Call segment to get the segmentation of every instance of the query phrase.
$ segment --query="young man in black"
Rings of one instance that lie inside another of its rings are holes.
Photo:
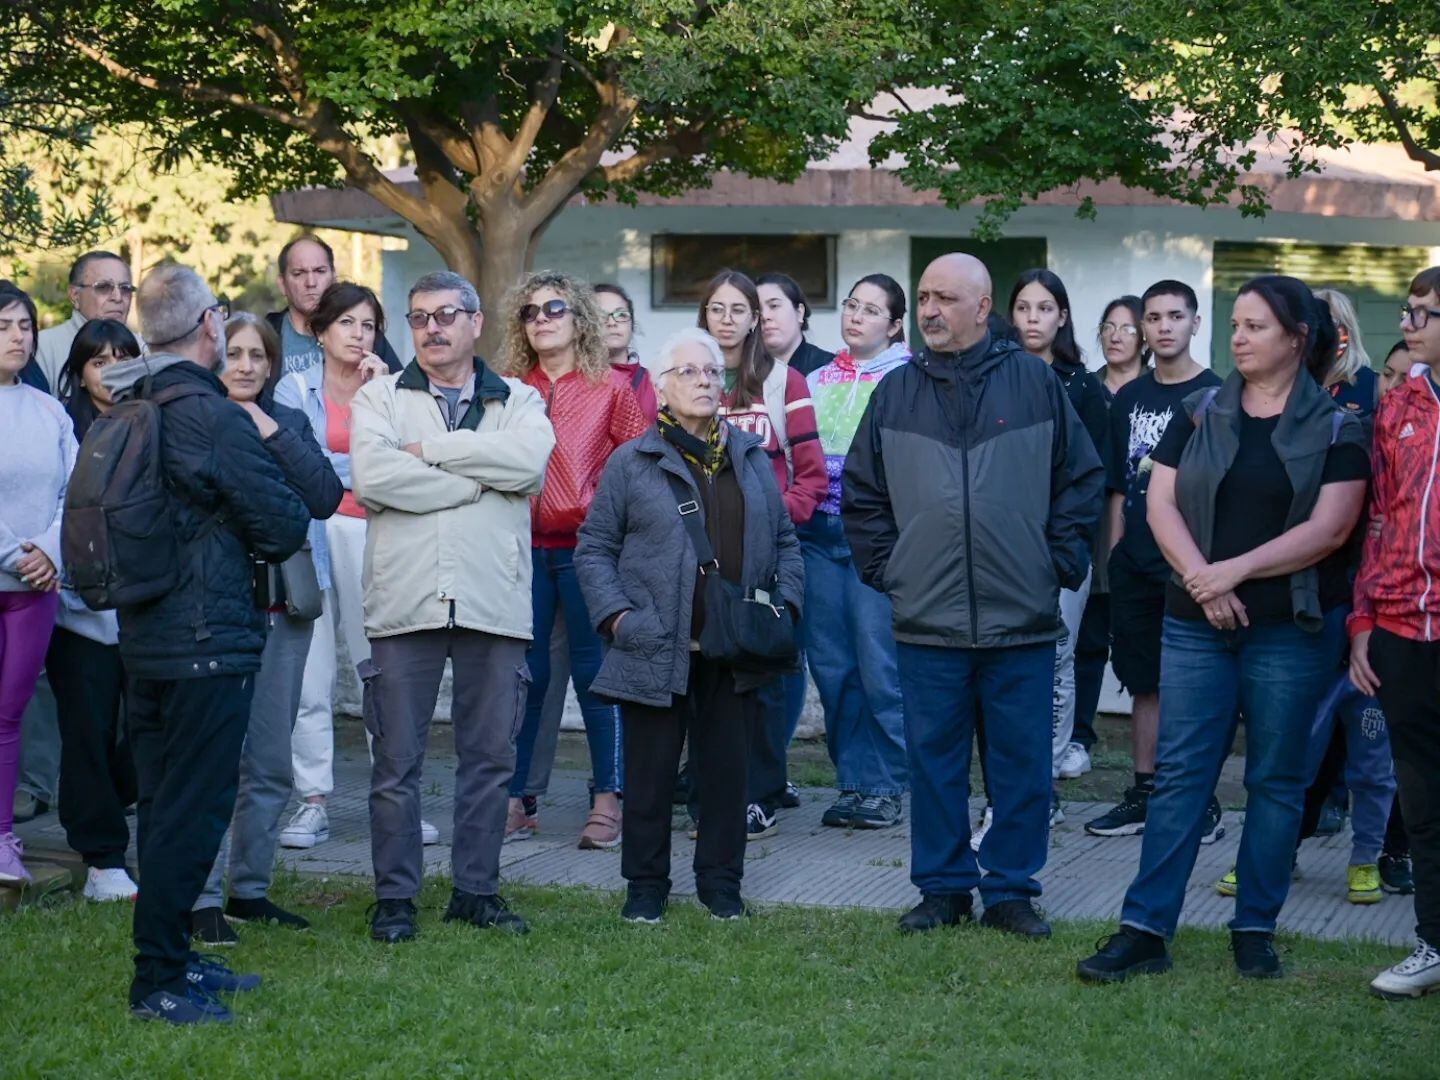
[[[1134,784],[1115,807],[1084,825],[1087,832],[1100,836],[1122,836],[1143,833],[1149,794],[1153,790],[1158,733],[1161,636],[1169,568],[1146,521],[1151,454],[1172,421],[1184,422],[1183,399],[1195,391],[1220,384],[1219,376],[1193,359],[1190,345],[1200,325],[1196,293],[1183,282],[1162,279],[1143,293],[1143,333],[1154,358],[1154,368],[1118,390],[1110,411],[1108,445],[1102,450],[1106,465],[1111,544],[1110,561],[1112,665],[1120,682],[1132,694],[1132,743]],[[1218,803],[1211,799],[1204,842],[1213,842],[1223,836]]]

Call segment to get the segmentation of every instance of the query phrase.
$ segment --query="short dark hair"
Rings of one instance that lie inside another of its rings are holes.
[[[108,251],[100,250],[94,250],[82,254],[72,265],[69,272],[68,284],[72,286],[80,286],[86,268],[93,262],[111,260],[123,263],[126,261],[119,256]]]
[[[790,276],[781,272],[768,272],[759,276],[755,282],[757,290],[759,286],[770,285],[778,287],[794,307],[803,309],[800,328],[802,334],[809,331],[809,320],[811,312],[811,306],[805,293],[798,283]]]
[[[362,303],[369,304],[375,315],[377,343],[385,334],[385,319],[382,306],[375,293],[367,287],[354,282],[336,281],[326,288],[319,299],[315,310],[309,318],[309,327],[312,335],[317,338],[346,312]]]
[[[60,385],[54,388],[59,398],[68,403],[83,385],[83,370],[87,363],[109,346],[118,358],[134,358],[141,355],[140,343],[124,323],[113,319],[96,319],[86,322],[80,329],[73,340],[59,379]]]
[[[903,289],[897,281],[888,275],[881,273],[872,273],[857,280],[847,294],[847,298],[853,295],[856,288],[863,284],[874,286],[884,292],[886,296],[888,314],[891,321],[903,320],[907,310],[906,299]],[[903,322],[901,328],[889,339],[892,345],[904,340]]]
[[[333,249],[324,241],[317,236],[307,233],[296,237],[284,245],[280,251],[278,259],[279,272],[282,276],[286,273],[289,256],[294,247],[301,243],[309,242],[319,246],[325,253],[329,266],[333,270],[335,266],[335,259]]]
[[[1409,287],[1409,295],[1423,296],[1433,292],[1440,297],[1440,266],[1433,266],[1421,271],[1414,277]]]
[[[1408,351],[1408,347],[1405,341],[1402,339],[1395,342],[1389,349],[1385,355],[1384,359],[1387,363],[1398,351]]]
[[[1196,293],[1188,284],[1172,279],[1164,279],[1156,282],[1146,289],[1141,299],[1142,311],[1150,299],[1161,296],[1178,296],[1183,299],[1192,315],[1198,313],[1198,299]]]
[[[36,307],[31,297],[11,280],[0,280],[0,311],[19,302],[26,310],[32,326],[32,342],[31,353],[26,362],[34,357],[40,329]]]
[[[1255,295],[1265,302],[1285,331],[1301,338],[1301,360],[1305,367],[1317,381],[1323,383],[1334,362],[1339,338],[1333,316],[1328,305],[1318,299],[1304,282],[1296,278],[1283,275],[1263,275],[1246,282],[1236,296]]]

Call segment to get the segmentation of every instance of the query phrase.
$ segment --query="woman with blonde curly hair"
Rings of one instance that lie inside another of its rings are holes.
[[[589,692],[602,660],[602,641],[591,623],[572,562],[580,525],[584,520],[607,460],[617,447],[642,433],[648,426],[625,376],[611,369],[603,317],[592,289],[583,282],[556,271],[540,271],[523,280],[507,297],[500,311],[506,325],[502,361],[507,373],[536,389],[544,400],[557,439],[540,496],[532,501],[533,639],[527,659],[532,679],[511,785],[506,840],[525,838],[538,830],[538,791],[526,792],[550,675],[550,639],[558,608],[564,620],[572,676],[584,720],[592,760],[594,800],[590,816],[578,842],[581,848],[609,849],[620,843],[621,827],[619,800],[623,775],[619,710]]]

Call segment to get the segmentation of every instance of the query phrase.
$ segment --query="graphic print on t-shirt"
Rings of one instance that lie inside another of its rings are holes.
[[[1147,408],[1145,402],[1136,402],[1129,413],[1129,431],[1126,472],[1127,501],[1136,498],[1144,498],[1148,488],[1148,480],[1152,464],[1149,455],[1164,434],[1175,412],[1174,405],[1166,405],[1162,410],[1154,411]]]

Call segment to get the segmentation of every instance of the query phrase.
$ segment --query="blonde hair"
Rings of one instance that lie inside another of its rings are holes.
[[[521,379],[536,366],[539,357],[530,343],[519,313],[537,291],[548,288],[558,293],[566,302],[574,320],[576,335],[574,345],[578,370],[593,382],[599,382],[610,374],[609,350],[604,341],[604,323],[594,292],[586,282],[558,271],[542,270],[530,274],[507,294],[501,306],[501,316],[504,320],[504,338],[501,350],[502,373]]]
[[[1335,289],[1322,288],[1314,290],[1315,297],[1328,305],[1337,327],[1343,327],[1348,337],[1348,345],[1343,354],[1339,355],[1326,377],[1325,386],[1342,382],[1354,384],[1357,371],[1372,366],[1372,362],[1364,347],[1353,302],[1346,294]]]

